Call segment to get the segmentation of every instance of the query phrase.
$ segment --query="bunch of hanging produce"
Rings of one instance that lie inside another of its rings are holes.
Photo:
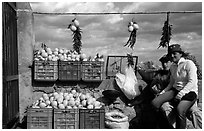
[[[138,24],[136,24],[138,23],[132,20],[133,21],[129,22],[128,27],[128,31],[131,32],[129,38],[127,42],[124,46],[130,47],[132,50],[136,42],[137,31],[139,28]]]
[[[80,27],[79,26],[79,21],[75,18],[73,19],[71,24],[69,24],[68,29],[69,29],[73,32],[72,36],[73,34],[73,48],[79,55],[81,53],[82,41],[81,43],[82,34],[81,36],[82,31]]]
[[[171,37],[172,33],[171,34],[172,27],[173,26],[169,24],[167,20],[166,22],[165,20],[164,25],[162,29],[162,35],[160,40],[161,40],[158,48],[162,47],[165,48],[163,47],[168,47]]]

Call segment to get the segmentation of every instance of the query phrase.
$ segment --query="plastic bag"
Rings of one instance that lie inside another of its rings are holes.
[[[138,86],[138,82],[136,76],[132,67],[133,66],[128,66],[125,71],[125,76],[124,74],[118,73],[116,75],[116,79],[115,77],[117,85],[119,86],[121,90],[129,100],[132,100],[133,99],[140,94],[140,91]]]

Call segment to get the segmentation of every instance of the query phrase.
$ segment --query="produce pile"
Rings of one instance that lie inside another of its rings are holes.
[[[42,48],[40,50],[36,50],[34,53],[34,60],[37,61],[42,61],[40,60],[47,61],[56,61],[60,60],[61,61],[104,61],[103,55],[96,54],[92,59],[91,56],[87,57],[86,54],[82,53],[80,54],[73,50],[69,50],[64,48],[55,48],[54,50],[50,50],[52,49],[48,47],[44,44],[42,44]]]
[[[52,93],[45,93],[37,100],[32,104],[32,108],[46,108],[63,109],[98,109],[102,107],[103,105],[103,103],[102,103],[97,100],[98,96],[92,92],[86,90],[82,90],[76,87],[71,87],[73,88],[68,88],[58,91],[56,91]]]

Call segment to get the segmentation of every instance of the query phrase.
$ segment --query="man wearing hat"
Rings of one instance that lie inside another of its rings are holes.
[[[170,81],[167,87],[161,92],[159,96],[154,99],[153,98],[152,105],[157,109],[159,109],[162,105],[164,103],[173,100],[176,106],[177,115],[176,116],[176,128],[185,129],[186,127],[186,113],[193,105],[197,99],[198,90],[197,81],[198,83],[197,74],[197,69],[194,63],[190,60],[184,59],[184,57],[182,57],[186,54],[184,52],[179,44],[174,44],[170,46],[169,47],[168,52],[168,56],[170,56],[173,63],[170,68],[170,74],[171,72]]]
[[[193,126],[196,129],[202,129],[202,113],[200,109],[198,107],[196,102],[189,110],[187,114],[188,114],[188,119],[189,117],[192,122]],[[171,104],[170,102],[165,102],[161,107],[162,111],[164,111],[165,115],[166,115],[169,122],[169,124],[170,122],[173,126],[175,121],[174,119],[175,115],[174,117],[174,112],[173,108],[174,108]],[[159,60],[160,61],[162,65],[163,71],[167,71],[169,72],[170,67],[172,63],[171,60],[170,56],[169,56],[166,54],[162,56]],[[162,78],[163,80],[159,86],[158,85],[154,86],[153,87],[153,91],[154,89],[155,93],[159,93],[162,89],[166,88],[163,86],[167,86],[169,82],[169,80],[170,76],[169,78],[170,72],[168,76],[167,74],[169,73],[165,73],[166,75],[165,79],[164,77]]]
[[[170,73],[169,70],[172,63],[169,56],[166,54],[162,56],[159,60],[161,62],[162,68],[162,69],[157,71],[155,75],[153,80],[152,81],[150,85],[150,87],[152,87],[153,92],[156,94],[160,92],[168,85],[170,77]]]

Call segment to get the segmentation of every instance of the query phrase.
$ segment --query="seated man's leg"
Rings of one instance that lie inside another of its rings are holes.
[[[165,102],[161,107],[161,111],[162,109],[169,123],[169,124],[173,125],[171,126],[175,128],[175,123],[176,125],[175,121],[176,122],[175,116],[176,118],[176,113],[174,107],[169,103],[171,102]]]
[[[198,108],[197,103],[195,103],[190,109],[189,111],[191,116],[191,120],[193,125],[195,129],[202,129],[202,113],[201,109]]]
[[[172,90],[166,92],[165,93],[160,95],[152,100],[152,102],[151,102],[153,106],[157,109],[159,109],[163,103],[164,103],[173,99],[175,95],[175,92]]]
[[[172,128],[172,127],[169,123],[166,117],[166,116],[163,111],[160,110],[161,105],[166,102],[169,101],[174,98],[175,92],[172,90],[166,92],[165,93],[160,95],[152,100],[152,104],[156,112],[155,112],[157,116],[156,116],[158,123],[160,127],[160,128],[164,128],[169,129],[167,128]]]

